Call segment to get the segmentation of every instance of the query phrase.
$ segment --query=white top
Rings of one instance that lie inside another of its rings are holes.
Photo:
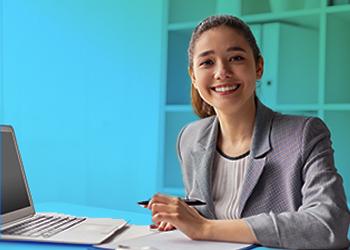
[[[218,149],[214,161],[214,174],[212,190],[213,196],[214,205],[215,213],[218,219],[235,219],[239,218],[238,209],[238,204],[239,200],[244,177],[246,172],[249,156],[249,152],[237,157],[230,157],[225,155],[221,152]]]

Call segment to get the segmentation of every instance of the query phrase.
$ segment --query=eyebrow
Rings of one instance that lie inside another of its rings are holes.
[[[246,52],[246,50],[241,47],[237,46],[231,46],[233,47],[229,47],[227,50],[228,52],[233,51],[239,51],[247,53]],[[199,57],[204,57],[210,55],[210,54],[214,54],[214,50],[207,50],[209,51],[205,51],[199,54],[198,57],[201,58]]]
[[[246,50],[241,47],[237,46],[235,46],[228,48],[227,51],[241,51],[246,53]]]

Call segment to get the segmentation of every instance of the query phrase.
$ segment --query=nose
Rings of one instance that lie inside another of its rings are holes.
[[[231,69],[229,64],[224,62],[219,62],[221,63],[217,63],[217,64],[214,76],[216,80],[221,80],[231,78],[233,74],[232,69]]]

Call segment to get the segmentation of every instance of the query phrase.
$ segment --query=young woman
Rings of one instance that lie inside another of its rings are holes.
[[[256,82],[263,74],[264,62],[254,37],[246,24],[238,18],[230,16],[212,16],[201,22],[193,32],[189,47],[189,72],[192,82],[192,104],[195,111],[202,119],[192,123],[183,128],[179,135],[177,147],[187,195],[191,198],[196,198],[206,202],[206,206],[190,207],[178,198],[158,194],[154,196],[148,206],[152,211],[152,218],[159,230],[170,230],[176,227],[192,239],[254,243],[273,247],[319,249],[336,249],[349,247],[347,236],[350,218],[341,178],[335,169],[329,131],[321,119],[286,115],[274,112],[259,101],[255,94]]]

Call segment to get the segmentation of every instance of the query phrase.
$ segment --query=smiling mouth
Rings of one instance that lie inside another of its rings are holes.
[[[211,89],[216,92],[223,95],[228,94],[230,94],[234,92],[238,89],[239,89],[240,85],[241,84],[236,84],[234,85],[230,85],[213,87]]]

